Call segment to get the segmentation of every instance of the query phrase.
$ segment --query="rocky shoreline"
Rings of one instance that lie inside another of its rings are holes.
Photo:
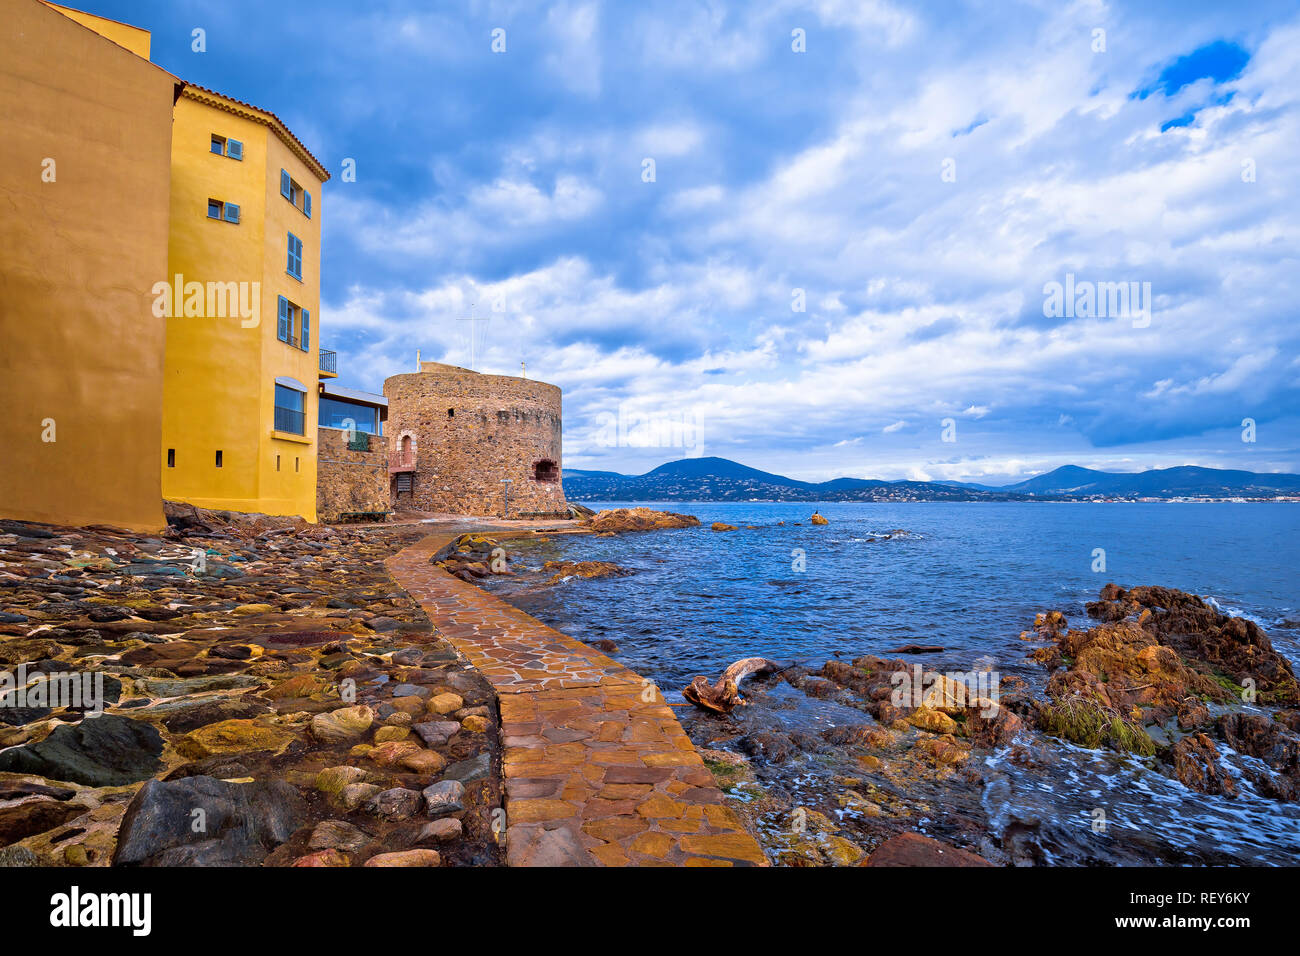
[[[1006,761],[1028,768],[1069,766],[1073,758],[1053,740],[1139,763],[1197,793],[1235,797],[1241,786],[1268,800],[1294,803],[1300,793],[1300,687],[1290,666],[1255,623],[1223,614],[1195,595],[1167,588],[1143,587],[1126,590],[1111,583],[1087,609],[1097,623],[1086,630],[1071,629],[1061,612],[1043,612],[1021,638],[1036,645],[1030,654],[1048,673],[1044,697],[1036,697],[1019,677],[1002,677],[990,701],[942,674],[927,674],[921,695],[906,699],[920,666],[913,660],[862,656],[850,662],[831,661],[818,668],[792,666],[748,690],[750,705],[737,720],[701,712],[687,727],[693,738],[708,748],[712,767],[750,818],[775,863],[798,866],[865,864],[884,848],[896,856],[900,837],[925,831],[957,851],[947,862],[1024,864],[1047,863],[1039,833],[994,829],[983,794],[996,780],[990,769]],[[815,734],[785,727],[776,718],[785,706],[775,685],[786,685],[836,712],[836,726]],[[1241,863],[1211,853],[1201,857],[1162,846],[1157,835],[1138,847],[1148,863]],[[1113,851],[1099,840],[1096,847],[1073,846],[1059,863],[1102,864]],[[834,766],[821,786],[790,786],[810,763]],[[923,845],[908,837],[908,852],[937,854],[936,840]],[[866,716],[860,722],[842,718],[852,710]]]
[[[120,865],[412,866],[501,864],[498,718],[492,689],[433,629],[425,615],[384,570],[383,559],[425,535],[422,525],[352,530],[314,526],[298,520],[218,513],[169,506],[166,533],[134,534],[108,528],[69,528],[0,521],[0,670],[0,864],[9,865],[99,866]]]
[[[1188,793],[1233,798],[1241,791],[1256,803],[1296,803],[1300,781],[1300,691],[1291,666],[1255,623],[1224,614],[1200,598],[1174,589],[1110,585],[1087,608],[1090,625],[1073,629],[1060,611],[1043,611],[1021,635],[1032,666],[1041,668],[1041,683],[998,673],[990,657],[964,675],[931,674],[922,662],[943,647],[900,646],[895,655],[759,668],[743,692],[748,704],[725,715],[680,705],[677,714],[733,805],[777,865],[952,865],[1073,863],[1224,864],[1252,862],[1223,849],[1172,846],[1156,832],[1115,834],[1122,824],[1056,819],[1038,810],[999,820],[997,793],[1010,773],[1046,790],[1080,770],[1084,752],[1102,778],[1115,772],[1153,774]],[[505,573],[521,576],[527,592],[570,578],[618,576],[624,570],[608,562],[568,561],[526,568],[517,559]],[[491,574],[487,557],[504,539],[459,542],[445,567],[479,581]],[[1106,799],[1085,808],[1104,822]],[[814,713],[815,729],[790,715]],[[632,532],[652,524],[644,519],[627,523]]]

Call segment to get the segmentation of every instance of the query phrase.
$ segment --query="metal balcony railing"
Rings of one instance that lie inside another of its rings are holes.
[[[305,435],[305,413],[276,405],[274,411],[274,426],[275,430],[292,434]]]
[[[334,350],[320,349],[319,354],[319,367],[320,371],[337,374],[337,354]]]

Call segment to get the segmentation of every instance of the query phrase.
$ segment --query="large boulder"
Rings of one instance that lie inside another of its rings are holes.
[[[357,741],[368,731],[375,718],[373,710],[368,705],[357,705],[337,709],[331,712],[318,714],[313,717],[310,724],[310,730],[313,737],[321,743],[334,744]]]
[[[596,533],[654,530],[676,528],[696,527],[700,525],[699,519],[693,516],[677,513],[659,511],[642,507],[635,508],[603,510],[590,519],[588,526]]]
[[[1155,643],[1167,648],[1202,674],[1231,685],[1228,689],[1239,697],[1247,680],[1253,681],[1260,703],[1292,707],[1300,702],[1300,686],[1288,660],[1273,649],[1270,639],[1253,621],[1224,614],[1198,596],[1175,589],[1143,585],[1128,590],[1109,583],[1101,592],[1099,601],[1088,605],[1089,614],[1104,621],[1125,620],[1146,631]]]
[[[591,578],[616,577],[627,576],[634,573],[612,562],[600,561],[546,561],[541,570],[555,572],[544,584],[551,585],[570,577]]]
[[[227,754],[259,750],[281,751],[297,737],[292,730],[250,719],[229,719],[206,725],[174,741],[173,745],[178,753],[191,759],[199,759]]]
[[[1161,723],[1177,714],[1183,701],[1192,696],[1230,703],[1233,695],[1223,685],[1191,666],[1172,648],[1161,643],[1158,636],[1136,622],[1124,621],[1102,624],[1085,632],[1071,629],[1055,638],[1059,656],[1045,660],[1049,667],[1070,661],[1067,668],[1057,671],[1048,682],[1047,693],[1055,701],[1079,695],[1126,715],[1143,710],[1147,721]]]
[[[238,784],[204,776],[194,776],[172,781],[149,781],[136,793],[123,818],[112,863],[118,865],[175,866],[191,865],[218,866],[258,865],[274,847],[286,842],[306,817],[306,805],[295,788],[283,781],[275,780]]]
[[[59,726],[43,741],[9,749],[0,754],[0,771],[32,774],[96,787],[125,785],[150,778],[162,767],[163,740],[158,730],[148,723],[114,715],[103,715],[95,718],[85,718],[76,724]]]

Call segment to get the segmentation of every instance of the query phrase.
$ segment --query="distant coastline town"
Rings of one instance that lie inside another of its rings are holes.
[[[840,478],[818,483],[805,482],[754,469],[723,457],[674,460],[640,476],[569,468],[565,475],[566,498],[575,501],[918,502],[941,501],[980,502],[1231,502],[1300,501],[1300,476],[1186,466],[1133,473],[1117,473],[1067,466],[1003,488],[956,482]]]

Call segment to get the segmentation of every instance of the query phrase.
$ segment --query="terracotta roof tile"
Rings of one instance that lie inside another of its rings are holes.
[[[331,176],[323,165],[306,147],[275,113],[231,96],[184,80],[185,86],[185,93],[196,99],[202,99],[188,91],[195,90],[262,115],[251,117],[265,123],[309,166],[322,182],[327,181]]]

